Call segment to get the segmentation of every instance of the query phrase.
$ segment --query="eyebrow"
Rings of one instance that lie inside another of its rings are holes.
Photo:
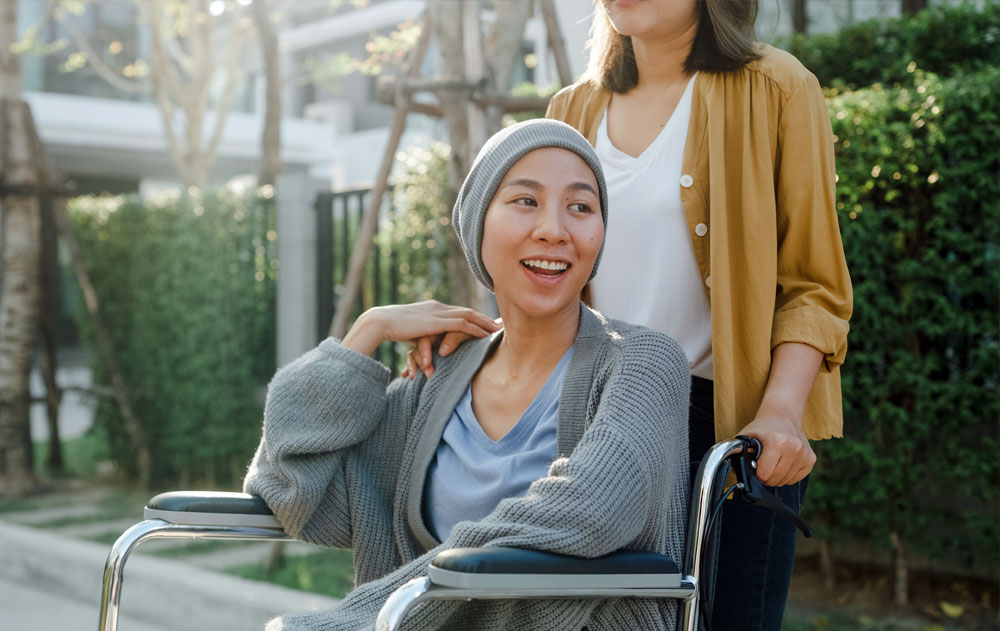
[[[542,184],[535,180],[527,178],[518,178],[507,183],[501,188],[506,188],[516,186],[523,186],[535,190],[543,188]]]
[[[539,182],[529,178],[518,178],[505,184],[502,188],[517,186],[523,186],[535,190],[540,190],[544,186]],[[599,196],[597,192],[589,183],[578,181],[570,184],[567,188],[576,191],[582,190],[587,191],[595,196]]]

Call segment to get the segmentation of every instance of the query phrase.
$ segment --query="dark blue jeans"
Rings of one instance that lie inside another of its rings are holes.
[[[780,631],[789,584],[793,569],[796,538],[796,528],[769,510],[736,499],[726,501],[722,513],[715,587],[711,610],[711,631]],[[693,378],[689,424],[689,448],[693,475],[704,454],[714,443],[714,419],[711,381]],[[799,511],[804,503],[807,478],[799,483],[771,489],[788,506]]]

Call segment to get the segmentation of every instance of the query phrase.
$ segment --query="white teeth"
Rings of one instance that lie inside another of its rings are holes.
[[[527,260],[523,262],[528,266],[535,267],[542,269],[562,271],[568,268],[568,264],[564,262],[549,261],[543,260]]]

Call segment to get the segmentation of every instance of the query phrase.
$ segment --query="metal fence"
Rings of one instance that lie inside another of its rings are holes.
[[[365,310],[374,306],[397,303],[400,299],[398,286],[399,254],[394,248],[386,254],[373,243],[364,272],[364,280],[360,294],[352,305],[340,304],[353,249],[365,205],[369,203],[371,188],[357,188],[319,194],[315,200],[317,245],[317,339],[325,338],[336,309],[351,308],[351,321]],[[395,371],[405,354],[405,347],[386,342],[376,352],[374,357]],[[379,213],[379,231],[384,219],[394,220],[395,212],[391,202],[393,196],[391,188],[384,196]]]

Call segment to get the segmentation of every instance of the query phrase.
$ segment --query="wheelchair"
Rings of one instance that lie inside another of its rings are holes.
[[[521,549],[490,547],[445,550],[436,556],[425,575],[400,586],[386,601],[377,617],[375,631],[399,630],[409,612],[422,603],[439,600],[510,599],[671,598],[681,600],[681,630],[690,631],[707,627],[705,615],[712,588],[717,540],[713,535],[724,501],[729,497],[767,507],[797,526],[808,538],[813,531],[801,517],[770,494],[754,474],[762,445],[753,437],[741,436],[714,445],[702,460],[693,484],[683,568],[664,554],[626,550],[591,559]],[[290,540],[261,498],[240,493],[182,491],[163,493],[151,499],[143,511],[145,520],[130,527],[111,547],[103,574],[99,631],[117,631],[121,604],[124,567],[130,553],[142,542],[157,538],[188,538],[250,540]],[[735,483],[726,488],[730,471],[735,474]]]

